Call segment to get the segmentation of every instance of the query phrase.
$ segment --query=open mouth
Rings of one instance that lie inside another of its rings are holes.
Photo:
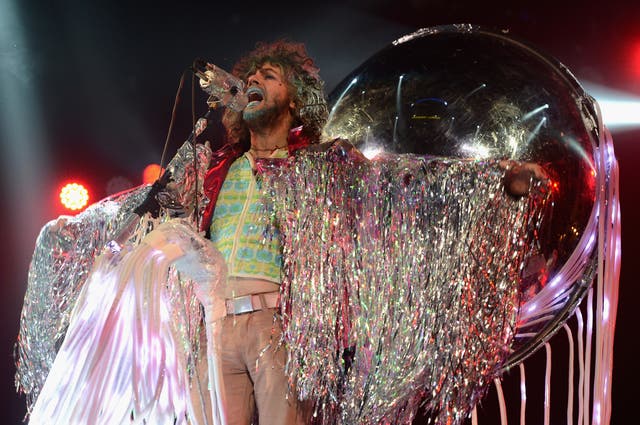
[[[263,100],[263,94],[261,90],[257,88],[251,88],[247,90],[247,97],[249,104],[253,103],[257,103]]]

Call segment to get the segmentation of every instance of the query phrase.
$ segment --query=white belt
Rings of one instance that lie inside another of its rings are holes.
[[[274,308],[277,306],[279,295],[278,291],[272,292],[248,295],[225,300],[226,309],[227,315],[237,315],[265,309]]]

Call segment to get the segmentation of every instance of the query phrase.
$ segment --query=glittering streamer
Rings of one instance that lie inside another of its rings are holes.
[[[470,412],[508,355],[516,323],[519,275],[531,246],[549,191],[538,181],[529,196],[517,200],[504,193],[502,179],[505,171],[495,162],[430,159],[409,155],[387,156],[372,162],[353,160],[332,150],[326,153],[305,153],[264,170],[273,215],[283,237],[284,267],[281,290],[284,336],[290,355],[287,372],[301,399],[315,400],[315,421],[326,424],[410,423],[422,401],[437,424],[460,423]]]
[[[585,341],[584,362],[585,366],[584,373],[584,416],[586,425],[589,425],[590,410],[591,404],[591,385],[590,387],[592,368],[592,352],[594,316],[593,297],[593,289],[592,287],[588,289],[586,305],[587,319],[585,332]]]
[[[70,314],[98,255],[108,242],[116,238],[122,229],[130,223],[132,211],[144,200],[149,190],[148,186],[120,193],[94,204],[76,216],[62,216],[45,225],[38,236],[29,270],[28,284],[20,320],[20,331],[16,348],[16,388],[26,396],[29,413],[46,379],[69,325]],[[209,147],[198,145],[198,176],[196,180],[193,165],[193,147],[186,143],[168,166],[175,180],[168,192],[162,196],[174,206],[180,206],[180,202],[189,202],[190,197],[179,195],[193,193],[195,181],[202,182],[211,153]],[[199,324],[201,320],[200,307],[193,293],[185,293],[182,297],[184,307],[178,318],[179,309],[174,310],[176,325],[190,337],[181,343],[191,348],[189,364],[193,364],[199,348]],[[134,247],[144,235],[153,228],[153,223],[143,218],[128,243]],[[168,279],[176,280],[179,276],[172,274]],[[181,209],[189,211],[189,205],[184,204]],[[180,294],[171,294],[174,298]]]
[[[190,398],[186,358],[188,353],[178,342],[187,339],[177,329],[172,311],[181,305],[170,294],[175,291],[167,280],[172,262],[182,272],[197,281],[210,282],[213,294],[224,280],[225,263],[222,257],[209,242],[199,236],[184,222],[173,220],[160,225],[134,248],[128,247],[115,254],[108,249],[96,260],[95,267],[83,288],[74,308],[66,336],[31,414],[30,424],[122,424],[137,423],[176,424],[197,423],[192,420],[194,408]],[[185,280],[175,284],[191,286],[194,282]]]
[[[567,425],[573,425],[573,421],[574,417],[573,413],[574,393],[574,344],[573,335],[571,330],[569,326],[565,323],[563,326],[567,334],[567,338],[569,350],[568,363],[568,376],[567,374],[568,381],[567,386],[568,390],[567,401]]]
[[[200,217],[208,202],[203,190],[204,177],[207,171],[207,167],[210,162],[212,154],[210,148],[206,145],[199,144],[195,145],[196,159],[194,162],[194,146],[186,141],[176,154],[167,167],[167,171],[171,173],[172,182],[167,189],[159,197],[161,204],[169,208],[173,207],[185,211],[190,214],[196,212],[194,208],[197,208],[197,215],[193,214],[193,217]],[[194,163],[198,164],[198,174],[194,173]]]
[[[549,425],[550,418],[551,400],[551,356],[552,358],[551,347],[548,341],[545,345],[546,355],[545,381],[544,400],[544,425]]]
[[[47,224],[39,233],[29,271],[29,282],[25,296],[21,317],[20,331],[17,348],[17,362],[16,385],[19,390],[27,395],[27,406],[29,410],[35,401],[42,387],[67,330],[70,314],[79,293],[92,267],[95,258],[109,240],[113,239],[117,230],[125,220],[129,213],[146,195],[146,189],[140,189],[93,205],[77,216],[73,217],[61,217]]]
[[[526,381],[525,368],[524,363],[519,363],[520,379],[520,425],[526,425],[526,403],[527,399],[526,392]]]
[[[496,391],[499,404],[500,418],[500,425],[507,425],[506,405],[501,383],[500,378],[494,378],[494,384],[496,388]]]
[[[596,348],[594,370],[592,424],[609,424],[611,413],[611,395],[613,356],[613,344],[617,311],[620,268],[621,233],[619,193],[619,173],[617,161],[615,157],[611,135],[603,125],[601,119],[601,114],[598,114],[600,133],[602,143],[597,156],[599,164],[598,183],[600,193],[598,197],[599,208],[603,213],[599,220],[598,237],[598,268],[596,314]]]
[[[585,373],[585,364],[584,360],[585,356],[585,352],[583,339],[584,331],[584,322],[581,311],[580,309],[576,309],[575,314],[577,322],[578,362],[579,369],[578,390],[578,416],[577,425],[583,425],[585,400],[584,402],[585,381],[584,377]],[[590,383],[585,383],[587,387]],[[586,418],[588,418],[587,414]]]

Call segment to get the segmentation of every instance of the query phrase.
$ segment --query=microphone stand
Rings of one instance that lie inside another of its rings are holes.
[[[137,226],[139,220],[145,213],[150,212],[153,217],[157,217],[160,208],[156,196],[160,191],[164,189],[171,179],[171,171],[165,171],[162,175],[152,186],[144,201],[133,210],[126,219],[124,223],[107,246],[114,254],[120,251],[122,247],[130,238],[133,234]],[[204,116],[198,119],[186,141],[195,148],[196,140],[209,125],[213,116],[215,108],[215,103],[208,100],[209,108]],[[198,156],[194,155],[194,162]]]

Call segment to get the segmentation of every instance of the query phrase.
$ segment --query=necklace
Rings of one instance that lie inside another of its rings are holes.
[[[251,146],[250,150],[257,152],[273,152],[279,149],[282,149],[287,147],[287,145],[283,145],[285,146],[276,146],[273,148],[256,148],[252,146]]]
[[[276,146],[273,148],[255,148],[252,146],[249,150],[250,153],[255,157],[264,157],[271,156],[275,152],[280,149],[286,148],[286,144],[285,146]]]

